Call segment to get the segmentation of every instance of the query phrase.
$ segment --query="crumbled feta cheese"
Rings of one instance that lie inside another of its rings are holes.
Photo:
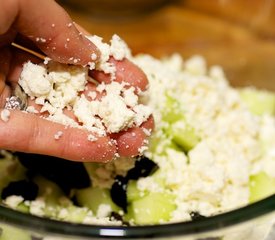
[[[38,109],[37,111],[34,106],[28,106],[26,109],[27,112],[32,113],[38,113]]]
[[[45,111],[50,114],[48,119],[72,126],[83,128],[92,131],[86,136],[89,141],[96,141],[97,137],[116,132],[135,126],[140,126],[153,112],[155,123],[155,131],[142,128],[146,135],[157,139],[157,145],[152,140],[152,147],[142,146],[139,151],[156,162],[159,167],[156,173],[148,177],[137,179],[137,187],[141,195],[151,192],[171,193],[175,198],[176,209],[172,214],[172,221],[191,220],[190,212],[195,211],[203,215],[208,216],[233,209],[249,203],[249,176],[263,170],[274,178],[275,154],[272,148],[275,144],[275,122],[274,117],[268,116],[261,117],[253,115],[242,101],[238,91],[230,86],[220,66],[213,66],[208,70],[204,59],[198,55],[184,61],[179,55],[175,54],[170,58],[159,60],[147,55],[141,55],[131,58],[147,75],[150,84],[147,92],[140,98],[136,95],[134,88],[112,81],[108,83],[97,83],[96,90],[85,94],[87,79],[87,67],[84,72],[78,69],[75,70],[61,66],[43,66],[46,71],[45,77],[50,85],[50,91],[34,93],[35,89],[31,91],[27,80],[23,80],[22,84],[43,107],[41,111]],[[109,163],[96,165],[85,163],[85,167],[89,173],[93,183],[93,187],[111,188],[117,176],[126,176],[129,169],[134,167],[136,161],[132,158],[119,158]],[[88,38],[95,43],[102,53],[99,60],[94,67],[115,77],[115,68],[109,61],[111,56],[118,60],[128,56],[126,45],[116,36],[112,38],[111,45],[102,42],[101,38],[93,36]],[[172,127],[179,127],[180,132],[185,130],[187,126],[193,129],[199,140],[188,152],[184,151],[172,140],[169,132]],[[108,217],[112,210],[109,205],[101,204],[96,212],[96,216],[90,214],[85,217],[84,222],[95,224],[108,224],[112,221]],[[182,114],[182,118],[176,123],[164,120],[167,107],[175,107],[169,105],[168,96],[178,103],[174,112]],[[63,114],[64,107],[68,109],[70,106],[77,119],[77,122]],[[67,213],[64,209],[59,212],[59,218],[66,218]],[[91,61],[95,60],[96,56],[92,54]],[[97,100],[97,92],[101,97]],[[74,75],[75,81],[70,82]],[[132,138],[137,135],[132,132]],[[149,107],[142,104],[147,102]]]
[[[117,60],[123,60],[125,58],[129,58],[131,54],[129,49],[127,45],[119,36],[115,34],[115,35],[112,36],[110,48],[110,55],[111,55]]]
[[[1,116],[2,121],[7,122],[9,121],[10,117],[10,111],[7,109],[3,109],[1,112],[0,116]]]
[[[24,198],[22,196],[12,195],[10,196],[8,196],[4,201],[5,204],[11,208],[16,209],[18,205],[24,201]]]
[[[88,97],[93,101],[88,100],[83,93],[86,89],[88,81],[90,82],[88,75],[88,68],[77,66],[70,66],[50,61],[50,63],[46,57],[45,64],[37,65],[30,62],[25,63],[22,72],[20,76],[19,83],[27,95],[34,99],[36,104],[42,105],[40,112],[49,114],[46,119],[69,126],[87,129],[88,130],[99,136],[104,136],[108,133],[115,133],[133,127],[134,125],[139,126],[142,122],[146,121],[151,113],[149,108],[138,102],[138,96],[135,92],[133,87],[125,88],[127,84],[113,81],[107,84],[103,83],[97,84],[96,92],[103,93],[102,99],[96,99],[97,93],[94,91],[88,93]],[[102,42],[101,38],[97,36],[92,36],[88,38],[95,43],[101,52],[100,59],[96,69],[109,73],[115,78],[115,66],[108,61],[111,56],[118,60],[131,55],[127,45],[116,35],[111,39],[111,45]],[[63,113],[66,109],[71,110],[76,117],[76,121]],[[97,58],[96,54],[91,54],[91,61]],[[71,57],[70,61],[76,62],[80,60]],[[95,139],[88,137],[89,141]],[[28,108],[28,112],[34,109]]]
[[[56,140],[60,139],[63,134],[63,132],[62,131],[58,131],[54,136],[54,137]]]
[[[99,139],[97,137],[91,134],[88,135],[88,140],[94,142],[92,141],[96,141]]]
[[[46,203],[43,198],[39,198],[30,202],[30,208],[29,210],[31,214],[38,216],[44,216],[45,214],[44,209],[45,211]]]
[[[28,62],[24,64],[22,73],[21,74],[19,79],[19,83],[23,89],[25,93],[29,96],[33,98],[35,97],[39,97],[47,95],[51,90],[52,84],[50,80],[47,76],[47,71],[45,67],[41,65],[37,65],[30,62]]]
[[[96,216],[99,218],[104,218],[109,216],[112,211],[112,209],[110,205],[108,204],[100,204],[98,208]]]
[[[47,65],[51,60],[51,58],[47,57],[45,57],[44,60],[44,64]]]

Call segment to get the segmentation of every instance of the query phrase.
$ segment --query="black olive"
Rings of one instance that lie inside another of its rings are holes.
[[[125,226],[130,226],[129,222],[125,221],[124,220],[122,216],[118,213],[114,212],[111,212],[110,218],[111,222],[113,220],[121,221],[124,227]]]
[[[158,168],[158,165],[147,157],[143,156],[144,157],[140,157],[136,160],[134,168],[130,169],[128,172],[126,177],[129,179],[137,180],[138,179],[141,177],[146,177],[150,175],[155,172]]]
[[[19,160],[29,171],[29,176],[33,176],[37,174],[40,174],[49,180],[55,182],[67,195],[71,189],[75,188],[79,189],[88,187],[92,184],[89,176],[82,162],[76,162],[50,156],[17,152],[16,155],[18,156]]]
[[[121,176],[116,176],[115,181],[112,186],[111,191],[111,197],[114,203],[121,207],[126,213],[127,211],[127,193],[126,195],[128,181],[131,180],[136,180],[140,178],[141,177],[146,177],[150,175],[158,169],[158,167],[156,163],[146,157],[142,156],[144,157],[140,157],[136,160],[134,168],[130,169],[125,177]]]
[[[38,186],[34,183],[30,181],[26,180],[22,180],[18,181],[10,182],[3,190],[1,194],[1,198],[4,199],[8,198],[7,197],[12,195],[21,196],[25,199],[23,200],[33,200],[37,197],[38,193]]]
[[[113,202],[119,206],[126,212],[127,208],[127,198],[126,193],[128,181],[128,179],[122,176],[116,176],[115,180],[113,184],[110,192]]]
[[[193,221],[206,218],[206,217],[202,215],[198,212],[196,211],[192,211],[191,213],[190,211],[190,215],[192,220]]]
[[[123,217],[119,214],[115,212],[111,212],[110,219],[111,220],[115,220],[123,222]]]

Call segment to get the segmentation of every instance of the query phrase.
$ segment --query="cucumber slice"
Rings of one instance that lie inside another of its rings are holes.
[[[88,210],[87,208],[79,207],[72,205],[69,206],[69,207],[61,209],[60,213],[59,211],[59,217],[63,220],[78,223],[82,223],[85,218],[88,214]]]
[[[25,179],[26,177],[26,170],[17,160],[8,158],[6,159],[1,159],[0,164],[1,175],[0,176],[0,196],[1,196],[3,188],[4,188],[11,182]]]
[[[143,197],[148,194],[147,190],[146,192],[144,191],[140,191],[137,187],[137,181],[133,180],[131,180],[128,182],[127,189],[127,193],[126,191],[127,197],[127,202],[129,203],[141,198],[142,197]]]
[[[150,138],[149,145],[148,147],[150,152],[157,155],[165,155],[165,149],[168,147],[172,146],[178,148],[175,143],[173,143],[171,139],[170,139],[166,133],[167,132],[162,131],[161,134],[153,134]],[[153,157],[152,157],[153,159],[155,158]]]
[[[63,192],[59,187],[58,185],[51,181],[41,176],[38,176],[34,178],[34,182],[39,186],[39,190],[38,195],[39,197],[43,197],[45,199],[46,203],[52,205],[56,205],[60,204],[60,198],[61,198],[65,197]]]
[[[32,240],[32,236],[31,238],[30,234],[23,230],[9,226],[5,225],[3,225],[1,223],[0,227],[1,231],[0,240],[9,240],[13,239],[24,240]]]
[[[24,213],[29,213],[29,206],[28,206],[23,202],[19,204],[16,209],[17,210]]]
[[[275,113],[275,94],[268,91],[263,90],[259,90],[252,88],[245,88],[240,90],[240,95],[242,99],[248,107],[251,112],[256,115],[260,115],[267,114],[274,115]]]
[[[251,176],[250,179],[250,202],[254,202],[262,199],[271,195],[275,193],[275,178],[272,178],[268,176],[265,172],[260,172],[259,174]]]
[[[114,212],[118,212],[120,209],[112,200],[110,194],[110,190],[97,187],[91,187],[83,189],[77,190],[76,191],[76,198],[78,203],[82,206],[86,207],[91,210],[96,215],[99,208],[99,205],[103,204],[107,204],[111,206],[111,207]]]
[[[199,138],[196,134],[194,129],[190,126],[185,123],[186,122],[181,121],[177,121],[177,122],[171,125],[167,133],[172,136],[172,141],[181,148],[182,148],[184,152],[188,152],[190,150],[198,143],[200,139]]]
[[[180,107],[180,103],[173,97],[168,94],[166,94],[166,101],[165,105],[164,110],[162,113],[162,117],[163,121],[170,123],[173,123],[179,120],[185,119],[182,111]]]
[[[134,201],[129,205],[128,210],[127,219],[133,219],[134,223],[138,225],[147,224],[157,224],[161,222],[165,222],[169,221],[171,217],[171,213],[175,210],[176,206],[174,202],[175,196],[168,193],[152,192],[145,196],[141,198]]]
[[[52,182],[41,176],[34,177],[34,181],[39,187],[38,197],[43,199],[45,202],[45,207],[44,212],[45,216],[50,217],[56,217],[60,209],[60,208],[65,207],[70,204],[70,200],[66,198],[66,197],[63,192],[59,187],[58,185],[53,182]],[[67,205],[64,203],[68,203]]]

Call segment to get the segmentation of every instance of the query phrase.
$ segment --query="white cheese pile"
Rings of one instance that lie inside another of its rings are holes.
[[[134,61],[146,73],[149,80],[149,104],[154,110],[153,114],[156,120],[156,135],[161,143],[154,152],[147,152],[146,155],[155,161],[161,168],[159,177],[165,180],[165,188],[175,193],[177,208],[173,214],[173,221],[190,220],[190,212],[197,211],[203,215],[207,216],[230,210],[245,205],[249,203],[249,176],[255,171],[255,167],[260,163],[267,162],[261,148],[261,136],[263,131],[268,131],[274,143],[275,135],[274,116],[268,115],[263,118],[252,114],[242,100],[238,90],[230,86],[224,75],[222,68],[218,66],[207,68],[204,58],[195,56],[185,61],[177,54],[165,60],[158,60],[146,55],[137,56]],[[167,94],[174,97],[180,103],[178,111],[184,113],[185,122],[192,127],[200,138],[200,142],[186,154],[166,147],[164,143],[168,141],[163,131],[166,122],[161,119],[161,113],[165,112],[166,98]],[[153,191],[164,191],[163,186],[159,185],[158,180],[150,178],[138,180],[138,188]],[[269,169],[274,169],[274,157],[269,162]],[[266,124],[265,118],[269,119],[270,125]]]
[[[275,147],[275,125],[274,116],[268,115],[259,117],[251,113],[242,99],[238,90],[230,86],[224,75],[222,68],[218,66],[207,68],[204,58],[197,55],[185,61],[177,53],[169,58],[160,60],[147,55],[139,55],[132,59],[146,74],[149,80],[148,103],[152,108],[155,121],[155,130],[152,137],[158,139],[155,149],[152,148],[145,152],[146,156],[158,164],[159,168],[158,174],[137,180],[137,186],[140,191],[157,192],[168,192],[175,196],[176,209],[172,214],[171,222],[191,220],[190,212],[198,212],[204,216],[208,216],[227,211],[249,204],[249,177],[257,172],[264,171],[271,176],[274,176],[274,171],[275,158],[274,151],[262,153],[262,138]],[[164,130],[167,126],[167,122],[163,118],[163,113],[167,112],[167,95],[174,97],[179,103],[177,111],[183,113],[185,122],[193,129],[200,140],[189,152],[179,151],[169,145],[172,141]],[[99,167],[91,176],[96,186],[111,188],[115,176],[120,173],[114,173],[113,163],[108,163]],[[125,165],[126,172],[129,167]]]
[[[134,88],[129,86],[126,82],[119,83],[115,81],[115,65],[109,62],[110,56],[119,61],[130,56],[130,51],[125,43],[115,34],[111,40],[111,44],[103,43],[101,38],[94,36],[87,37],[96,44],[101,52],[100,60],[96,65],[91,62],[96,58],[92,53],[90,67],[70,66],[53,62],[48,60],[42,64],[37,65],[30,62],[25,63],[19,81],[20,85],[28,96],[35,101],[35,103],[41,106],[40,113],[47,113],[47,119],[56,122],[69,126],[83,128],[89,130],[96,136],[103,136],[109,133],[116,133],[134,126],[140,126],[143,122],[147,120],[151,113],[151,109],[140,102]],[[86,95],[83,91],[87,91],[87,84],[91,84],[96,80],[92,80],[88,75],[89,69],[94,69],[102,71],[107,74],[111,74],[112,81],[108,84],[103,82],[98,84],[95,90],[91,90]],[[77,119],[76,121],[64,114],[64,110],[71,110]],[[30,106],[26,111],[33,112],[38,111]],[[103,96],[99,99],[96,98],[99,93]],[[89,136],[89,139],[96,140],[96,137]]]

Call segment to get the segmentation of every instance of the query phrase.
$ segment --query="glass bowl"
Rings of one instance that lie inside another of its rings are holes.
[[[171,3],[150,13],[143,14],[139,17],[123,19],[113,17],[111,21],[103,15],[95,17],[86,11],[82,13],[64,5],[76,22],[92,33],[108,39],[115,33],[119,35],[129,44],[133,54],[140,53],[148,53],[156,57],[160,57],[178,52],[185,58],[195,54],[199,54],[205,57],[209,65],[218,64],[222,66],[229,80],[233,86],[254,86],[271,90],[275,90],[275,2],[271,0],[260,1],[232,0],[178,0]],[[0,226],[2,230],[1,240],[59,240],[110,239],[160,239],[205,240],[275,240],[275,229],[271,227],[275,219],[275,194],[265,199],[241,208],[225,213],[211,217],[188,222],[150,226],[128,227],[118,227],[87,225],[56,221],[29,215],[0,206]]]

